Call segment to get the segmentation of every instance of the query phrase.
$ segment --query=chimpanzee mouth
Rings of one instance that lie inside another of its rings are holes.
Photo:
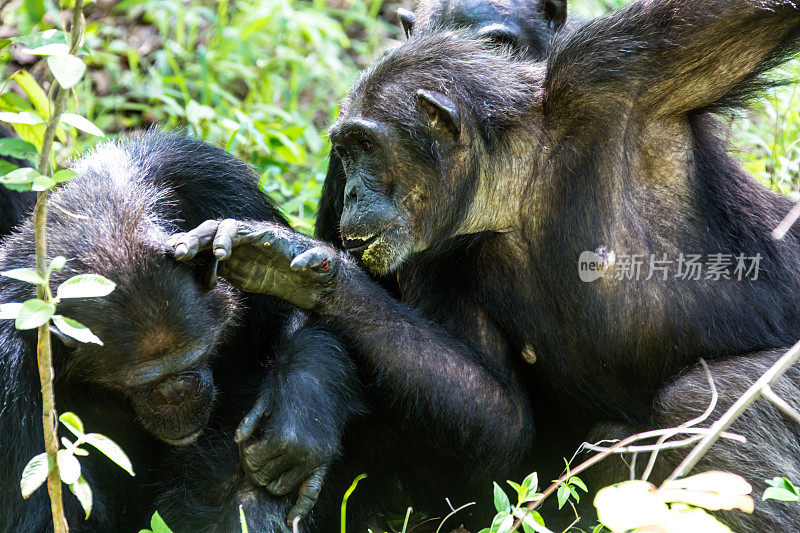
[[[179,446],[188,445],[194,443],[200,436],[203,432],[203,427],[183,437],[176,439],[169,439],[161,436],[161,440],[173,446]]]
[[[343,244],[346,250],[351,253],[359,253],[364,251],[381,236],[383,232],[380,232],[370,237],[365,239],[361,239],[343,238]]]

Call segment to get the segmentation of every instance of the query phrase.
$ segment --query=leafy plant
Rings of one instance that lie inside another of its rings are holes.
[[[507,495],[500,485],[494,482],[494,505],[497,512],[489,528],[485,528],[478,533],[506,533],[511,531],[516,519],[521,519],[523,529],[525,533],[548,531],[545,526],[544,520],[538,512],[525,509],[525,504],[539,499],[543,496],[538,491],[538,474],[534,472],[527,476],[520,485],[512,481],[506,481],[515,490],[517,497],[517,502],[513,507]]]
[[[770,480],[765,480],[769,486],[764,492],[762,499],[763,501],[768,500],[789,501],[794,502],[800,502],[800,487],[796,486],[785,477],[775,477]]]

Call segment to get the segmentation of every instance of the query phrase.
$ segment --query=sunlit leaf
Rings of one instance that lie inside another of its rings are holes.
[[[16,320],[15,327],[20,330],[24,330],[33,329],[47,323],[53,315],[55,311],[55,305],[36,298],[23,302]]]
[[[56,299],[75,298],[102,297],[112,293],[116,286],[114,282],[102,276],[95,274],[82,274],[70,278],[64,282],[58,287]]]
[[[66,449],[59,449],[57,453],[57,462],[61,479],[64,483],[69,484],[75,483],[81,474],[81,468],[79,462],[72,452]]]
[[[497,512],[510,512],[511,508],[510,502],[508,497],[501,487],[495,482],[493,485],[494,487],[494,505]]]
[[[40,175],[37,170],[30,168],[19,168],[0,177],[0,182],[7,186],[23,186],[27,189],[29,189],[35,178]]]
[[[69,485],[70,490],[78,499],[85,513],[85,519],[89,518],[92,508],[93,500],[91,488],[86,480],[81,476],[73,484]]]
[[[51,262],[48,269],[49,271],[62,269],[66,265],[67,259],[63,256],[56,256]]]
[[[6,122],[16,124],[25,124],[29,125],[44,124],[42,117],[29,111],[23,111],[18,113],[10,112],[0,112],[0,122]]]
[[[73,433],[78,437],[83,437],[85,429],[81,420],[75,413],[71,412],[64,412],[59,417],[59,421],[67,427]]]
[[[93,446],[119,466],[129,473],[131,476],[135,476],[134,472],[132,468],[132,463],[120,446],[116,444],[113,440],[103,435],[95,433],[85,434],[84,441]]]
[[[23,498],[27,498],[46,481],[50,468],[47,453],[41,453],[31,459],[25,467],[22,474],[20,485]]]
[[[60,118],[60,122],[67,124],[87,133],[100,137],[104,137],[106,135],[101,130],[90,121],[81,115],[73,113],[63,113]]]
[[[65,316],[55,314],[52,318],[53,323],[61,333],[77,340],[83,343],[91,343],[103,346],[103,342],[86,326],[75,320]]]
[[[152,533],[173,533],[171,529],[167,525],[156,511],[151,518],[150,525]]]
[[[18,316],[23,304],[21,303],[6,303],[4,304],[0,304],[0,319],[16,319]]]
[[[69,46],[64,43],[50,43],[32,49],[28,48],[23,50],[23,52],[28,54],[45,56],[58,55],[69,55]]]
[[[13,279],[36,285],[44,285],[45,281],[33,268],[19,268],[1,272],[0,275]]]
[[[50,68],[53,75],[61,86],[66,89],[70,88],[77,84],[83,76],[86,70],[86,65],[81,59],[76,56],[67,54],[69,55],[60,55],[56,56],[52,55],[47,58],[47,63]]]

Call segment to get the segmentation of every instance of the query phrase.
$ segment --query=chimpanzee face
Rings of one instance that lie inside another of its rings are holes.
[[[342,162],[346,176],[343,211],[340,221],[341,234],[344,246],[375,274],[386,274],[395,270],[411,253],[424,250],[442,234],[453,234],[446,218],[438,214],[453,211],[453,184],[448,182],[448,170],[440,165],[443,157],[454,158],[460,149],[461,122],[459,112],[454,103],[441,93],[421,89],[417,93],[418,114],[423,118],[419,131],[413,134],[389,120],[366,113],[344,111],[329,132],[331,142]],[[414,141],[415,135],[427,139],[423,144]]]
[[[104,342],[103,346],[70,343],[68,338],[59,335],[74,352],[68,357],[67,370],[73,375],[79,375],[91,382],[119,392],[128,399],[139,421],[151,433],[169,444],[178,445],[191,443],[199,436],[208,421],[214,405],[215,388],[209,363],[223,335],[234,320],[236,301],[231,289],[222,284],[209,291],[204,290],[196,275],[197,265],[182,265],[167,255],[166,249],[136,250],[136,261],[122,253],[115,264],[87,266],[87,271],[99,272],[117,283],[115,291],[103,298],[66,300],[59,305],[59,311],[84,323]]]

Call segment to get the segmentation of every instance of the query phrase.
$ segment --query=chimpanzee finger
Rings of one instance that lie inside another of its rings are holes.
[[[234,240],[238,235],[239,229],[239,221],[231,219],[226,219],[220,222],[213,240],[213,245],[212,247],[214,256],[219,260],[224,260],[229,257],[233,246]]]
[[[179,260],[188,260],[194,258],[200,249],[204,248],[211,243],[216,232],[219,222],[215,220],[208,220],[189,232],[182,234],[179,239],[174,242],[174,255]]]
[[[238,444],[242,444],[252,437],[255,431],[264,418],[267,418],[270,414],[268,407],[268,399],[266,395],[260,395],[253,407],[245,416],[236,430],[234,437],[234,441]]]
[[[244,448],[241,453],[246,467],[253,471],[259,471],[264,469],[267,463],[285,454],[286,450],[282,447],[269,440],[260,440]]]
[[[332,263],[331,256],[331,249],[321,246],[317,246],[302,253],[293,259],[290,264],[290,268],[295,271],[310,270],[322,273],[329,271]]]
[[[316,503],[323,485],[324,479],[327,469],[326,467],[321,467],[315,471],[313,475],[300,486],[298,493],[298,500],[287,516],[287,521],[290,526],[296,517],[302,519],[309,513]]]
[[[286,473],[300,467],[295,465],[297,465],[297,461],[295,457],[290,455],[282,455],[267,463],[257,471],[251,474],[258,479],[261,485],[265,486],[266,490],[271,493],[278,496],[285,495],[292,491],[298,485],[285,485],[283,479]],[[299,478],[298,483],[303,480]]]
[[[271,485],[278,489],[282,494],[286,494],[302,483],[308,478],[309,470],[304,464],[287,471]],[[279,492],[275,492],[275,494],[279,494]]]

